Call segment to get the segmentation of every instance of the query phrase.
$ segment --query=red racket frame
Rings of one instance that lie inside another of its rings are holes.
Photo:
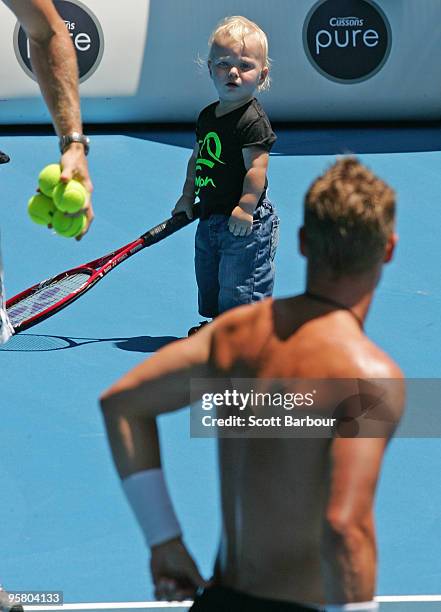
[[[189,219],[183,211],[150,229],[134,241],[106,255],[77,267],[70,269],[38,283],[7,300],[6,306],[7,310],[46,286],[73,275],[81,273],[90,275],[89,279],[80,287],[65,297],[16,325],[12,322],[15,333],[23,331],[50,317],[72,303],[88,291],[108,273],[121,263],[139,251],[160,241],[186,226],[199,216],[199,208],[197,204],[193,208],[193,219]]]

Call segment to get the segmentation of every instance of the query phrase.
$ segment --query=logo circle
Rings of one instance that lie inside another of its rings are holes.
[[[89,8],[77,0],[54,0],[55,7],[63,20],[70,35],[75,49],[78,63],[80,83],[88,79],[98,67],[101,61],[104,49],[104,38],[102,29],[98,20]],[[26,33],[18,22],[14,32],[14,47],[17,58],[22,68],[32,79],[37,80],[31,67],[29,43]]]
[[[303,42],[306,54],[312,65],[326,78],[342,83],[356,83],[369,79],[381,70],[388,58],[392,42],[392,34],[390,24],[382,9],[372,0],[320,0],[312,8],[308,14],[303,27]]]

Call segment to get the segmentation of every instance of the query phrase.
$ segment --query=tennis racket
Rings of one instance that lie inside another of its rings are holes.
[[[108,273],[121,263],[139,251],[160,241],[192,222],[182,211],[149,230],[136,240],[104,256],[75,268],[68,270],[41,282],[29,288],[8,300],[6,304],[6,308],[15,333],[25,330],[52,316],[75,301],[89,290]],[[199,216],[199,208],[197,204],[193,208],[193,220]]]

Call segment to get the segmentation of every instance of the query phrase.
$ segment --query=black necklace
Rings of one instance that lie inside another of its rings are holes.
[[[336,307],[336,308],[345,310],[352,315],[357,322],[361,329],[363,329],[363,322],[359,316],[350,308],[342,303],[322,295],[316,294],[311,292],[307,290],[304,293],[305,296],[317,301],[331,305]]]

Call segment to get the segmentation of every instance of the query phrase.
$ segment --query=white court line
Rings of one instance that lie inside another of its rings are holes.
[[[401,603],[410,602],[441,602],[441,595],[410,595],[408,596],[379,596],[375,598],[377,602],[384,603],[393,603],[397,602]]]
[[[174,602],[146,601],[144,602],[116,602],[100,603],[96,602],[88,603],[70,603],[59,606],[52,605],[48,606],[42,606],[34,605],[24,606],[25,610],[39,612],[52,612],[72,610],[110,610],[133,609],[152,609],[156,610],[162,608],[167,609],[174,608],[185,609],[192,605],[193,601]]]
[[[147,601],[143,602],[119,602],[99,603],[95,602],[91,603],[71,603],[60,606],[42,606],[32,605],[23,607],[30,612],[59,612],[70,610],[111,610],[134,609],[168,609],[177,608],[181,609],[188,608],[193,603],[192,601],[176,602],[158,602]],[[379,596],[374,599],[380,603],[400,603],[425,602],[429,603],[436,602],[441,602],[441,595],[399,595],[395,596]]]

